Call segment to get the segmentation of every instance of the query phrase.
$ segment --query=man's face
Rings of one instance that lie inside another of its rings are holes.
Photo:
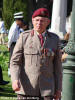
[[[34,18],[32,18],[32,21],[34,29],[35,30],[39,33],[41,33],[45,31],[50,22],[51,21],[47,18],[38,16]]]
[[[16,20],[17,26],[18,24],[20,28],[22,28],[23,22],[20,20]]]

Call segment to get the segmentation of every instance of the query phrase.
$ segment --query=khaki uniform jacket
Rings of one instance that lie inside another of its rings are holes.
[[[19,94],[29,95],[34,96],[39,96],[39,93],[41,93],[41,96],[45,96],[54,95],[54,94],[56,91],[57,90],[61,90],[62,84],[62,69],[61,60],[59,44],[59,40],[58,36],[52,33],[48,32],[46,32],[44,45],[45,46],[43,47],[48,49],[47,55],[45,57],[44,53],[40,53],[42,52],[42,49],[39,38],[36,32],[29,30],[30,31],[23,32],[20,36],[20,37],[17,42],[15,47],[14,50],[11,60],[10,64],[11,78],[12,82],[14,82],[14,80],[19,80],[21,85],[20,91],[16,92]],[[31,34],[32,32],[33,34],[33,35]]]

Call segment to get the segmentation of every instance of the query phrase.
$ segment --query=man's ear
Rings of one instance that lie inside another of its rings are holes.
[[[33,21],[34,21],[32,17],[32,23],[33,25]]]
[[[48,26],[50,23],[50,19],[48,19]]]

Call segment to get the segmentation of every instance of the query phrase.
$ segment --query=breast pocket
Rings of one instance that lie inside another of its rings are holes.
[[[24,54],[27,55],[35,55],[39,53],[37,49],[33,47],[29,48],[25,48],[24,50]]]
[[[28,46],[27,48],[24,48],[24,52],[25,60],[25,65],[29,66],[27,65],[31,66],[33,65],[36,66],[37,65],[37,61],[39,54],[39,50],[37,48]]]
[[[37,49],[39,49],[37,45],[36,46],[34,42],[31,42],[30,44],[30,42],[26,44],[24,48],[24,54],[30,54],[30,55],[34,54],[38,54],[39,50]]]

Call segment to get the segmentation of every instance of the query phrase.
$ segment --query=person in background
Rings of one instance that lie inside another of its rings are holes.
[[[24,28],[24,22],[23,17],[24,19],[23,12],[17,12],[19,13],[15,13],[14,16],[14,20],[15,20],[11,26],[9,31],[8,38],[8,49],[10,53],[9,63],[8,70],[8,76],[10,76],[10,61],[13,51],[14,48],[18,38],[19,38],[19,36],[21,32],[21,30],[19,29]],[[23,31],[23,30],[22,29],[22,31]]]
[[[9,81],[7,81],[3,80],[3,77],[1,65],[0,66],[0,85],[5,85],[9,83]],[[0,91],[4,91],[4,89],[0,87]]]
[[[68,43],[71,32],[71,15],[72,11],[68,17],[67,16],[66,23],[66,33],[64,37],[65,42],[66,44],[62,50],[63,52],[62,57],[61,61],[62,59],[62,62],[65,62],[68,55],[69,54],[65,53],[65,47],[67,44]]]
[[[23,22],[22,28],[20,28],[20,33],[24,32],[24,31],[28,30],[28,22],[24,21]]]
[[[5,27],[4,22],[1,17],[0,20],[0,44],[5,44],[5,37],[6,31]]]
[[[20,36],[15,46],[12,57],[11,56],[10,66],[11,78],[12,82],[12,86],[13,90],[17,93],[18,100],[20,99],[21,100],[41,100],[59,100],[60,96],[61,98],[62,82],[62,70],[61,55],[60,46],[59,37],[56,35],[52,33],[47,30],[47,26],[49,25],[50,21],[49,17],[49,13],[47,9],[45,8],[39,8],[33,13],[32,17],[33,29],[31,30],[24,31]]]
[[[69,39],[69,37],[71,33],[71,15],[72,11],[70,14],[66,19],[66,33],[64,37],[64,38],[67,42]]]

